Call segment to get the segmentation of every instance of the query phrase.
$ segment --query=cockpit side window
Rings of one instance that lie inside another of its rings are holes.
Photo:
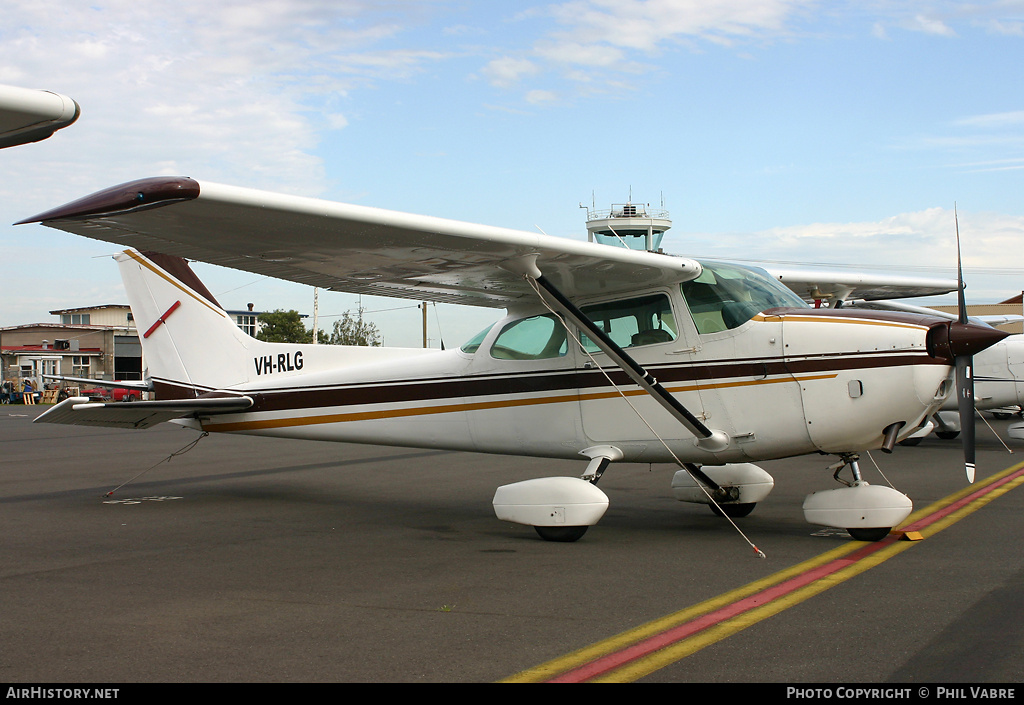
[[[761,312],[776,307],[806,307],[805,303],[795,294],[776,281],[764,271],[733,265],[702,262],[703,272],[698,278],[681,284],[681,289],[699,333],[704,334],[714,333],[733,329],[748,321]]]
[[[592,305],[582,307],[583,313],[617,344],[622,348],[635,347],[673,341],[677,336],[677,328],[668,298],[665,294],[655,294],[647,296]],[[581,342],[586,350],[593,352],[599,350],[598,346],[585,335],[581,335]]]
[[[567,352],[567,340],[565,328],[561,320],[556,318],[553,314],[545,314],[515,321],[504,327],[491,346],[490,353],[493,358],[511,360],[537,360],[564,356]]]

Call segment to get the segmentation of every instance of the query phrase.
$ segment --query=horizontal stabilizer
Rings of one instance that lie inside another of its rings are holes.
[[[103,427],[145,429],[162,422],[180,418],[206,416],[244,411],[253,405],[253,400],[248,396],[230,397],[128,402],[91,402],[87,397],[74,397],[66,399],[35,419],[34,423],[49,423]]]
[[[140,391],[152,391],[152,385],[147,382],[131,381],[114,381],[100,380],[67,376],[43,374],[44,379],[61,381],[76,385],[103,388],[118,388],[135,390]]]

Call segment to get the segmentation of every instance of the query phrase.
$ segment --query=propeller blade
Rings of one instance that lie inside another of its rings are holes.
[[[965,289],[962,268],[960,240],[958,225],[958,215],[955,205],[954,210],[956,233],[957,257],[958,298],[958,322],[963,324],[968,322],[964,289]]]
[[[972,356],[962,355],[955,358],[959,418],[961,429],[961,436],[963,444],[965,468],[969,484],[975,481],[975,438],[973,361]]]
[[[966,474],[969,484],[975,481],[975,457],[976,453],[975,442],[973,356],[973,352],[966,352],[955,356],[955,370],[958,398],[958,408]],[[968,319],[966,307],[957,209],[954,205],[957,253],[958,301],[958,323],[964,325],[968,323]]]

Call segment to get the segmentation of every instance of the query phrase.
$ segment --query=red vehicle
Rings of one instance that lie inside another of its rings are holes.
[[[137,389],[115,388],[110,391],[112,401],[137,401],[142,399],[143,392]]]
[[[95,387],[81,390],[79,395],[87,397],[93,400],[114,401],[137,401],[142,399],[143,392],[137,389],[121,388]]]

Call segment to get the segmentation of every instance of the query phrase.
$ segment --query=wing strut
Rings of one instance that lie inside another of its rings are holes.
[[[609,337],[579,309],[560,292],[558,288],[536,269],[534,264],[534,273],[526,272],[525,276],[535,281],[538,286],[552,298],[551,305],[569,320],[586,332],[602,351],[635,382],[656,400],[697,438],[696,445],[702,449],[711,452],[721,451],[728,447],[729,438],[723,431],[710,429],[687,409],[674,397],[647,371]]]

